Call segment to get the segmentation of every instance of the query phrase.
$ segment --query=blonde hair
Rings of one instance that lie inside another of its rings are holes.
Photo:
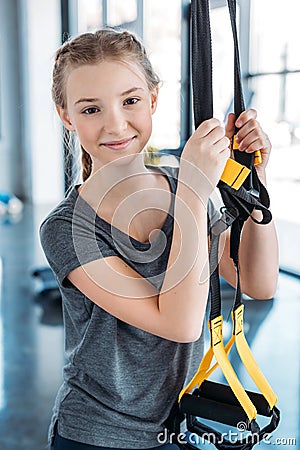
[[[152,92],[159,83],[159,78],[154,71],[146,53],[144,46],[135,35],[126,31],[119,31],[110,28],[99,30],[93,33],[85,33],[67,41],[55,52],[55,61],[52,80],[52,97],[56,105],[66,109],[66,80],[68,75],[72,69],[85,65],[91,65],[96,64],[107,59],[124,60],[131,60],[138,64],[143,71],[149,90]],[[92,161],[90,156],[81,145],[82,157],[81,156],[82,171],[82,178],[84,182],[90,176],[92,168]]]

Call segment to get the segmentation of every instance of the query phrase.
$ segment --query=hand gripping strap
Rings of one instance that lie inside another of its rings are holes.
[[[212,306],[210,320],[211,346],[201,362],[198,371],[188,386],[181,391],[178,402],[175,406],[176,430],[180,421],[186,416],[188,430],[202,436],[208,432],[217,438],[215,447],[221,449],[237,448],[246,450],[251,448],[268,433],[277,427],[279,420],[279,412],[273,404],[278,400],[261,373],[254,377],[265,396],[245,391],[234,371],[228,358],[228,353],[235,341],[241,357],[250,360],[247,369],[251,372],[256,369],[256,364],[244,337],[240,312],[233,316],[235,321],[234,330],[228,344],[224,348],[222,333],[221,303],[217,255],[218,241],[219,234],[231,224],[239,238],[243,224],[249,217],[254,209],[262,211],[262,218],[260,222],[253,218],[254,222],[269,223],[272,217],[268,210],[269,204],[268,194],[258,179],[254,164],[254,155],[235,150],[235,160],[230,160],[228,170],[226,169],[218,185],[225,206],[223,216],[212,229],[212,235],[216,238],[211,241],[213,260],[211,264],[211,302]],[[195,127],[212,116],[211,50],[209,14],[209,0],[192,0],[192,61]],[[236,426],[238,421],[243,420],[253,435],[234,443],[224,440],[222,435],[213,429],[202,424],[197,420],[197,416]],[[236,0],[228,0],[235,44],[235,114],[239,115],[244,109],[239,62],[236,28]],[[217,397],[207,396],[208,377],[219,364],[229,385],[218,385],[213,391]],[[272,416],[270,424],[261,430],[255,420],[257,413]],[[234,262],[238,264],[238,251],[239,239],[236,239],[231,250]],[[237,292],[234,310],[238,311],[241,301],[241,293]],[[180,448],[194,448],[189,443]],[[210,368],[214,356],[217,364]],[[241,177],[243,177],[243,185],[240,184]],[[257,438],[254,443],[252,437]]]
[[[212,65],[212,54],[211,35],[209,11],[209,0],[192,0],[191,7],[192,60],[192,77],[193,99],[195,129],[205,120],[210,119],[213,115]],[[254,163],[259,163],[261,160],[258,152],[254,155],[238,151],[236,147],[235,139],[233,139],[233,147],[235,150],[235,159],[228,159],[222,175],[221,180],[226,183],[234,189],[240,188],[247,178]],[[237,117],[245,110],[243,95],[239,54],[238,41],[236,26],[236,9],[235,0],[228,0],[228,5],[230,14],[232,31],[234,44],[234,111]]]

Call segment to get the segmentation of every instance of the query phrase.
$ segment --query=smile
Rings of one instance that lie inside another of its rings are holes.
[[[115,141],[107,142],[100,144],[101,145],[113,150],[117,151],[124,150],[129,146],[134,139],[136,137],[130,137],[132,138],[124,139],[123,139],[119,141]]]

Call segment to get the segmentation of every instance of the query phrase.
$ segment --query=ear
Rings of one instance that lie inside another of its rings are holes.
[[[56,109],[59,116],[64,126],[64,127],[70,131],[75,131],[75,129],[69,117],[67,110],[63,109],[60,105],[56,105]]]
[[[158,94],[159,90],[158,86],[156,86],[154,90],[151,93],[151,113],[153,114],[155,112],[157,105]]]

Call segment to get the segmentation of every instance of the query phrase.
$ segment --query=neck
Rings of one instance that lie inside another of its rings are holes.
[[[93,165],[94,168],[90,177],[80,188],[80,194],[91,206],[99,208],[100,204],[105,204],[109,205],[118,203],[133,193],[143,189],[146,185],[145,178],[141,175],[150,174],[144,164],[144,154],[139,154],[124,157],[102,166]]]

